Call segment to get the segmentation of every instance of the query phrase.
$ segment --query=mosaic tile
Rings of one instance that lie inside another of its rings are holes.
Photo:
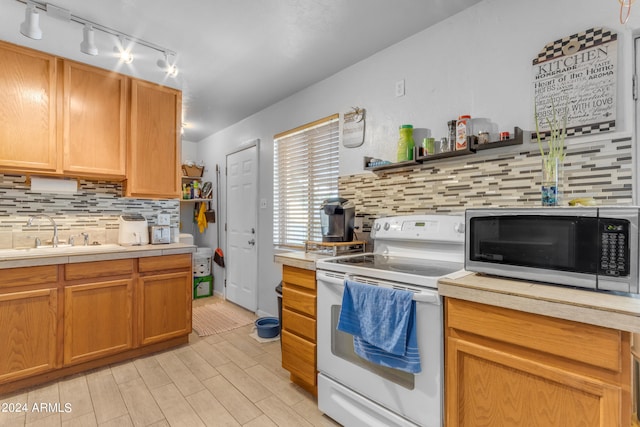
[[[34,221],[34,225],[30,227],[26,225],[29,217],[39,213],[51,215],[55,220],[61,236],[67,239],[69,235],[76,234],[85,231],[89,232],[91,241],[98,241],[102,243],[113,243],[117,242],[118,217],[123,214],[141,213],[145,217],[150,225],[155,225],[158,213],[170,213],[170,226],[178,229],[180,218],[180,206],[179,199],[151,200],[128,198],[123,197],[123,188],[121,183],[102,181],[78,180],[78,192],[71,195],[65,194],[47,194],[32,192],[25,176],[0,174],[0,231],[10,231],[14,233],[14,240],[18,235],[18,244],[27,246],[31,245],[35,237],[50,239],[52,228],[45,220]],[[3,233],[0,246],[6,246],[5,236]],[[116,230],[114,234],[108,231]],[[34,235],[27,239],[30,233]]]
[[[523,149],[518,152],[500,153],[500,149],[483,151],[471,156],[458,157],[396,171],[390,170],[377,174],[369,172],[339,178],[339,195],[356,203],[356,212],[378,217],[419,213],[462,213],[466,208],[473,207],[540,206],[540,153],[533,143],[530,151]],[[586,144],[573,144],[568,147],[563,170],[562,198],[566,201],[576,197],[592,196],[599,204],[620,205],[632,203],[632,147],[630,137],[612,140],[604,140]]]

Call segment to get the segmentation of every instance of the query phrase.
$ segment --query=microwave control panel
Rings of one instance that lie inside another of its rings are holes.
[[[624,220],[608,219],[601,218],[599,222],[600,228],[600,263],[599,274],[616,277],[629,276],[629,222]]]

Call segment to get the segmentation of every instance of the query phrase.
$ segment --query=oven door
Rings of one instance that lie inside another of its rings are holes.
[[[413,298],[416,302],[416,321],[422,372],[414,374],[373,364],[357,356],[353,349],[353,336],[336,329],[339,316],[344,288],[344,273],[317,270],[318,297],[317,304],[317,355],[319,376],[318,383],[319,387],[318,402],[320,410],[344,425],[354,426],[391,425],[414,425],[440,427],[442,423],[443,361],[443,318],[441,298],[436,290],[420,288]],[[353,280],[374,285],[404,287],[399,283],[386,282],[369,277],[351,276]]]

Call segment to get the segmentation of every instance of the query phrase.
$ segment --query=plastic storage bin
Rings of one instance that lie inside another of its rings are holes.
[[[212,296],[213,294],[213,277],[210,275],[206,276],[200,277],[194,277],[193,282],[193,298],[195,299]]]
[[[197,248],[197,251],[193,255],[193,277],[202,277],[207,276],[211,274],[211,262],[213,255],[213,250],[210,248]]]

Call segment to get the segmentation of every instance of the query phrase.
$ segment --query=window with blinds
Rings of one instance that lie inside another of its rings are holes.
[[[322,241],[319,207],[324,200],[338,195],[339,154],[339,116],[336,114],[274,136],[274,245],[286,247],[303,247],[306,241]]]

